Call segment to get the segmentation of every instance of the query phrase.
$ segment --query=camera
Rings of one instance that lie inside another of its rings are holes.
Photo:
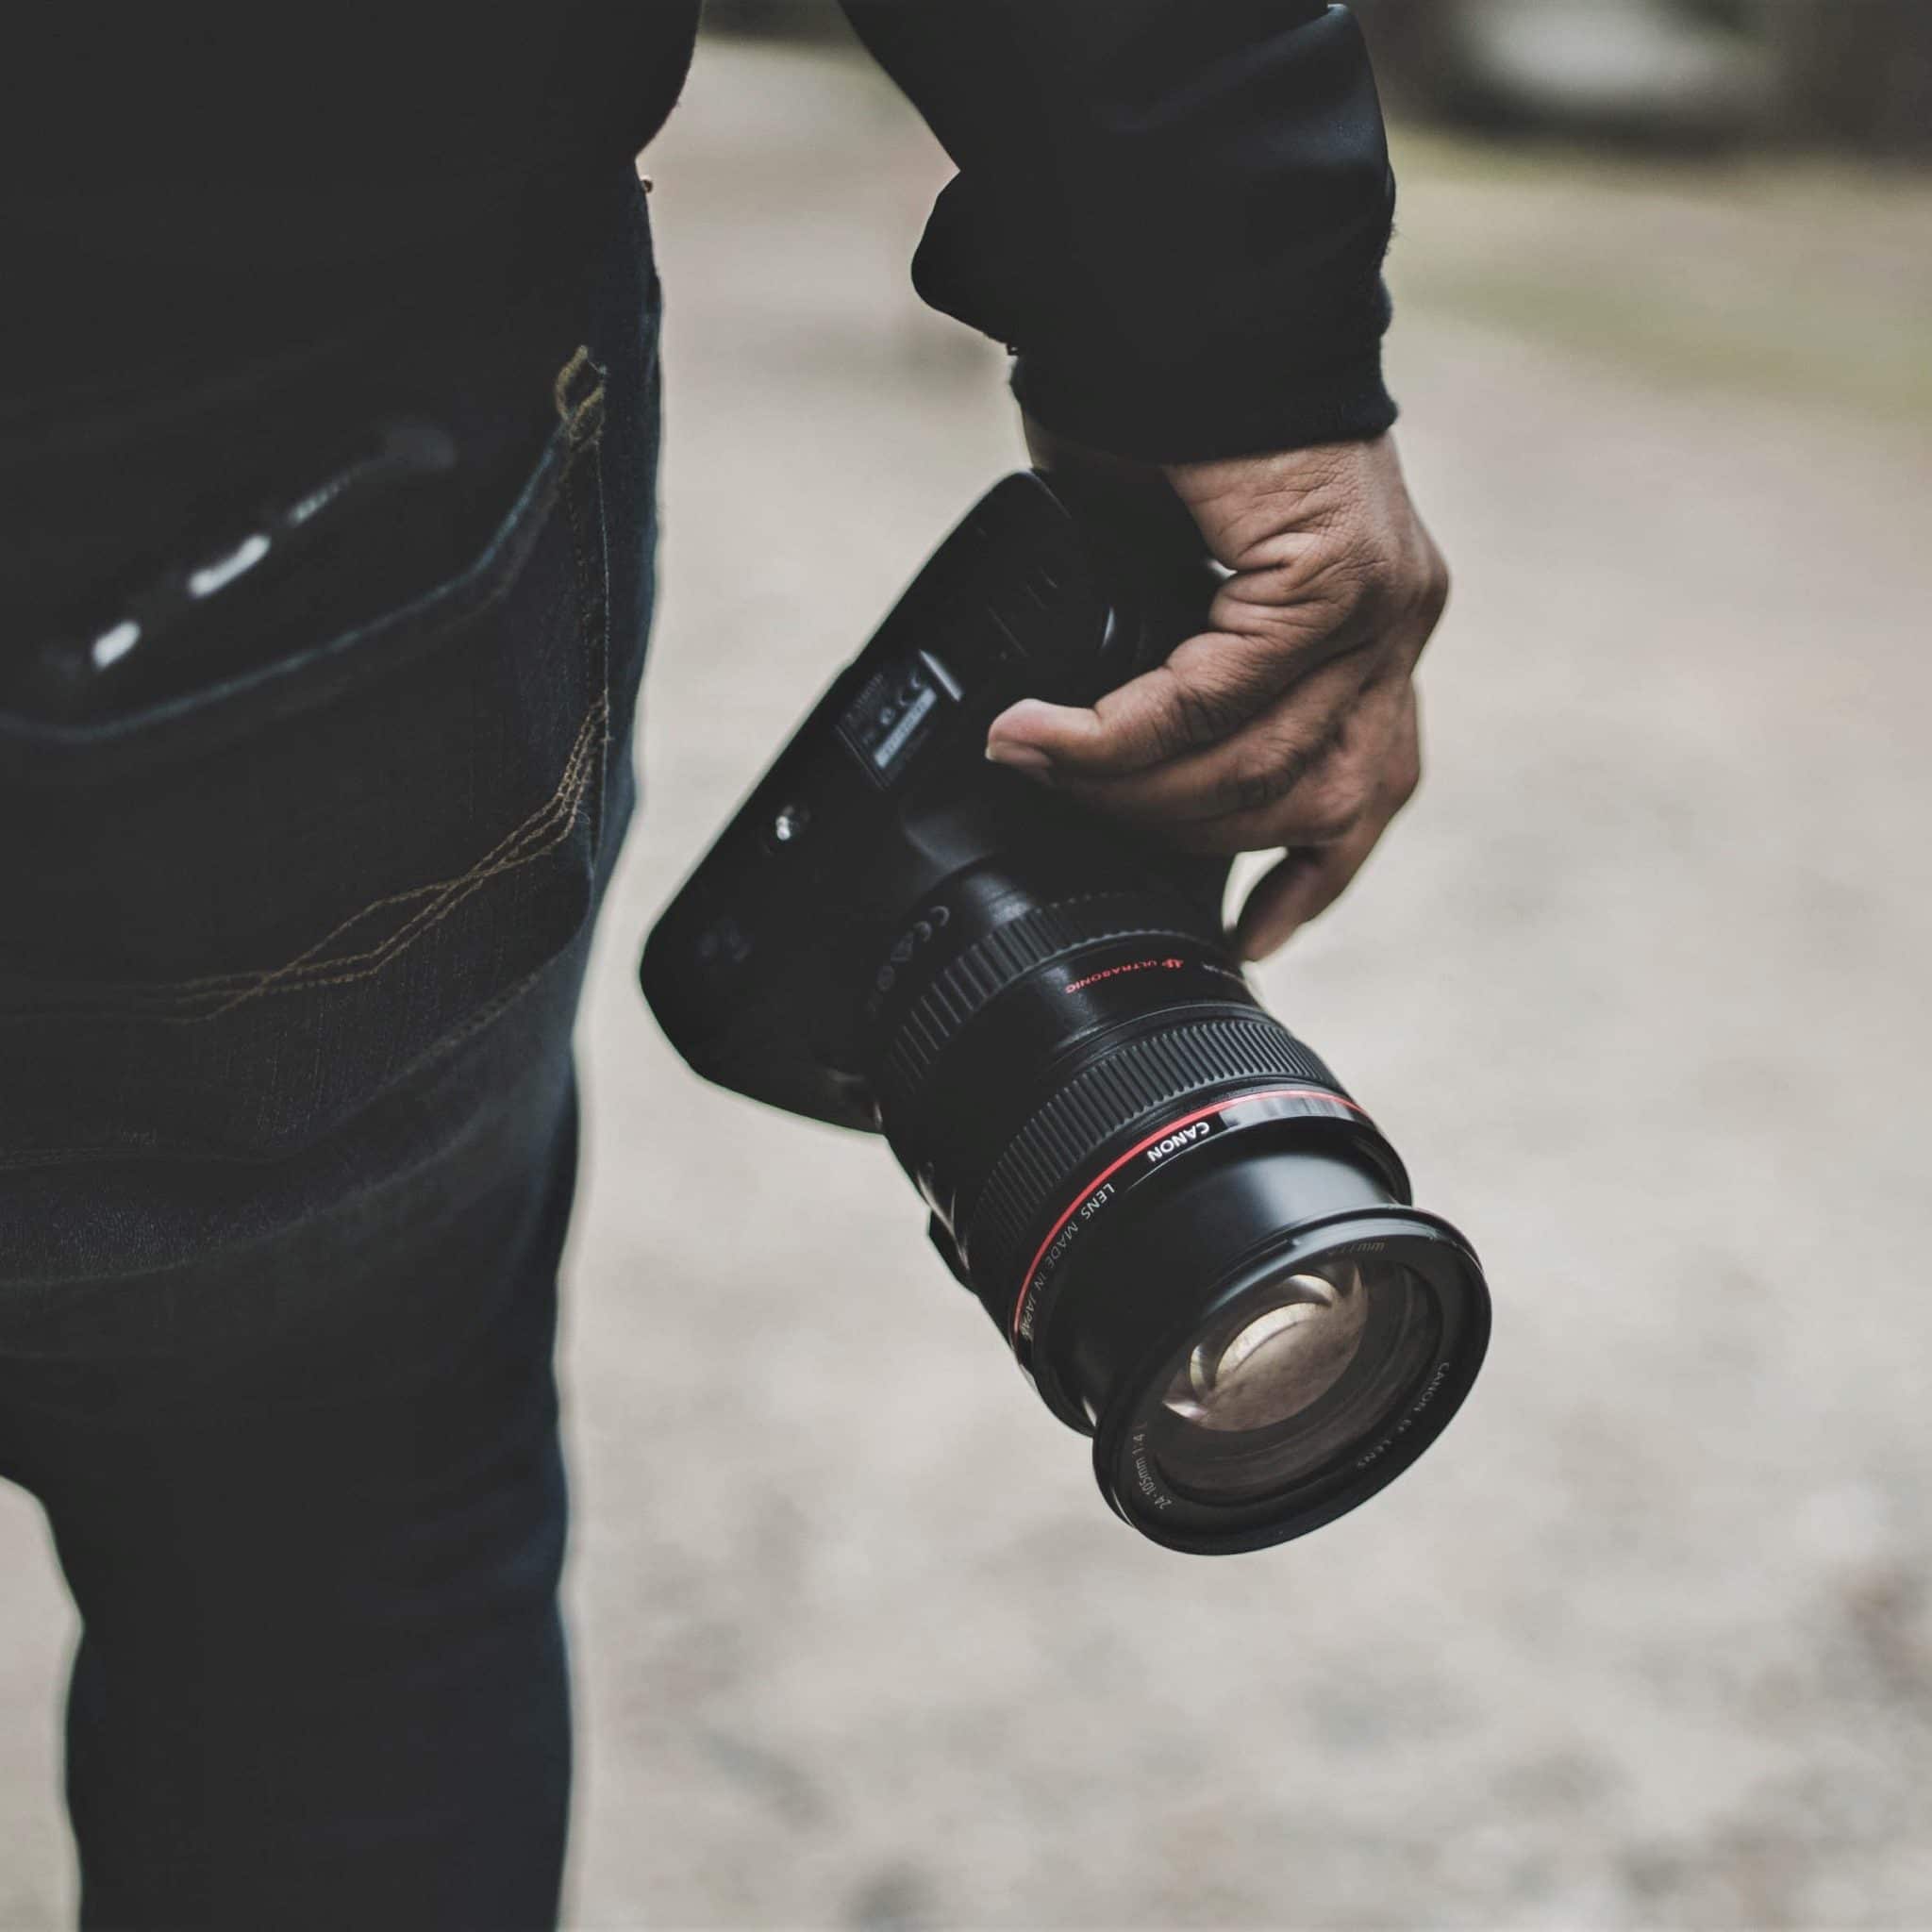
[[[1200,549],[1080,496],[1059,477],[1024,472],[1002,480],[966,515],[784,748],[649,935],[640,975],[649,1004],[677,1051],[703,1078],[791,1112],[882,1136],[928,1207],[930,1238],[957,1280],[979,1300],[1052,1412],[1092,1440],[1100,1489],[1124,1520],[1159,1544],[1195,1554],[1249,1550],[1289,1540],[1342,1514],[1386,1485],[1439,1435],[1470,1389],[1489,1339],[1489,1294],[1474,1250],[1445,1221],[1416,1209],[1396,1151],[1318,1057],[1259,1006],[1227,948],[1221,916],[1230,861],[1175,855],[984,758],[989,723],[1023,695],[1084,706],[1150,666],[1200,624],[1213,578]]]

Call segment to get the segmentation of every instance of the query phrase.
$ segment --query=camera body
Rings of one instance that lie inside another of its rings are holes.
[[[1200,554],[1169,553],[1160,569],[1031,471],[995,485],[941,545],[855,660],[839,675],[658,923],[643,956],[641,983],[657,1018],[684,1059],[706,1079],[786,1110],[858,1130],[880,1130],[876,1048],[881,1021],[906,974],[948,949],[949,907],[925,905],[950,880],[999,854],[1056,850],[1091,879],[1160,874],[1217,928],[1229,862],[1166,857],[983,757],[991,721],[1023,696],[1083,706],[1160,660],[1204,607],[1210,582]]]

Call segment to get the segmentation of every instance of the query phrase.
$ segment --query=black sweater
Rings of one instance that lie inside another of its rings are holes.
[[[689,66],[698,0],[510,0],[450,10],[408,1],[295,10],[221,0],[146,8],[36,7],[13,25],[0,181],[10,291],[0,409],[28,414],[57,392],[109,382],[139,396],[377,325],[425,333],[541,281],[581,244],[603,182],[648,142],[671,109]],[[842,0],[861,37],[923,112],[960,171],[938,202],[913,267],[924,299],[1014,347],[1016,392],[1052,428],[1136,456],[1189,458],[1376,434],[1393,416],[1378,367],[1392,188],[1368,58],[1349,14],[1299,0]]]

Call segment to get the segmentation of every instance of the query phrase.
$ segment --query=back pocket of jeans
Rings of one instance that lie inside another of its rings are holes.
[[[102,721],[75,725],[0,714],[0,1166],[143,1155],[269,1159],[310,1144],[503,1009],[577,934],[594,905],[608,758],[608,587],[602,467],[603,376],[581,351],[557,378],[557,425],[514,502],[470,562],[423,594],[338,635],[293,642],[212,686]]]

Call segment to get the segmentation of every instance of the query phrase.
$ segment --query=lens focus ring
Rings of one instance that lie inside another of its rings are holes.
[[[905,1103],[916,1095],[941,1053],[991,1000],[1034,969],[1077,949],[1120,940],[1145,939],[1199,944],[1199,933],[1180,919],[1160,917],[1161,908],[1143,895],[1119,893],[1040,907],[1004,924],[966,947],[923,988],[900,1022],[881,1067],[880,1085],[888,1103]]]
[[[1205,1018],[1118,1044],[1074,1077],[1034,1115],[994,1163],[970,1209],[964,1216],[964,1249],[974,1275],[989,1283],[1013,1282],[1025,1257],[1023,1245],[1042,1221],[1091,1181],[1100,1151],[1147,1116],[1181,1108],[1186,1102],[1272,1081],[1306,1083],[1344,1094],[1345,1091],[1318,1058],[1273,1019],[1258,1016]]]

